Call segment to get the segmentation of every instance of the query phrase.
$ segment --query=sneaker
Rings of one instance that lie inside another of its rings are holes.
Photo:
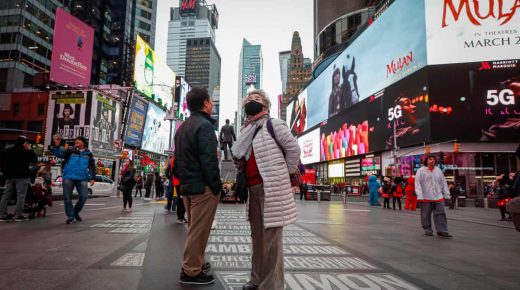
[[[66,224],[72,224],[74,221],[74,219],[67,219],[66,222]]]
[[[21,221],[25,221],[29,220],[29,217],[27,216],[21,216],[17,217],[13,220],[18,222]]]
[[[204,271],[201,271],[197,276],[191,277],[186,274],[185,274],[183,270],[180,275],[180,277],[179,282],[183,284],[202,285],[210,284],[214,283],[215,279],[213,275],[204,273]]]
[[[80,214],[75,214],[75,220],[79,222],[83,221],[82,220],[82,218],[78,215]]]
[[[437,234],[439,237],[446,238],[450,238],[453,236],[451,235],[447,232],[437,232]]]
[[[5,217],[0,217],[0,222],[7,222],[12,220],[12,218],[7,216],[3,216]]]
[[[428,236],[433,236],[433,232],[431,231],[425,231],[425,235]]]
[[[207,271],[211,269],[211,265],[210,262],[205,262],[202,266],[202,271]]]

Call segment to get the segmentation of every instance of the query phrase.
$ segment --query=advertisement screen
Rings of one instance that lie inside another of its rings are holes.
[[[148,106],[148,102],[145,101],[136,96],[134,96],[132,100],[130,111],[128,116],[127,127],[125,138],[124,142],[132,146],[140,146],[147,112]]]
[[[345,176],[345,170],[344,163],[338,163],[336,164],[329,164],[328,167],[328,177],[331,178],[341,178]]]
[[[306,165],[307,164],[316,163],[320,161],[320,132],[319,128],[318,128],[298,138],[298,144],[301,150],[301,155],[300,157],[302,164]]]
[[[50,91],[46,128],[45,145],[50,145],[52,140],[52,135],[59,133],[66,142],[73,142],[76,137],[82,136],[90,139],[91,110],[92,108],[92,91]]]
[[[307,90],[303,90],[300,94],[292,103],[291,101],[290,112],[288,106],[287,110],[287,120],[289,120],[289,127],[294,135],[299,135],[307,130]]]
[[[370,125],[374,128],[371,132],[370,141],[372,150],[377,151],[394,148],[394,131],[398,147],[404,147],[430,141],[428,74],[425,69],[394,84],[370,97],[369,102],[368,114]]]
[[[429,69],[431,88],[430,110],[432,135],[433,141],[459,140],[464,141],[511,141],[516,142],[520,141],[520,61],[515,59],[510,61],[491,61],[472,63],[434,66]]]
[[[88,86],[90,83],[92,59],[92,52],[94,40],[94,29],[68,13],[61,8],[57,8],[54,30],[53,48],[52,53],[51,62],[50,79],[56,83],[69,85],[75,87],[80,86]]]
[[[187,101],[187,97],[186,99],[187,93],[191,90],[191,86],[186,82],[184,78],[181,77],[179,83],[180,88],[179,93],[180,93],[179,102],[179,106],[178,117],[179,119],[184,121],[185,120],[190,116],[190,112],[188,108]]]
[[[141,148],[144,150],[162,154],[164,154],[164,150],[168,150],[168,141],[170,133],[170,122],[164,120],[165,115],[166,117],[166,112],[157,106],[149,102],[148,108],[147,117],[146,117]]]
[[[93,153],[111,156],[117,151],[113,142],[119,139],[119,127],[121,123],[121,103],[107,97],[97,92],[92,92],[95,96],[92,106],[91,123],[92,125],[90,143],[90,148]]]
[[[355,107],[342,113],[330,119],[320,127],[320,161],[331,160],[353,156],[370,152],[369,137],[369,132],[370,128],[366,110],[367,106],[367,102],[365,101]]]
[[[306,126],[310,128],[331,117],[341,112],[378,91],[409,75],[426,65],[427,56],[424,11],[424,2],[415,0],[401,0],[395,2],[372,24],[349,45],[307,88],[307,119]]]
[[[381,156],[366,156],[365,158],[361,159],[361,173],[363,176],[370,175],[376,175],[380,174],[381,166]]]
[[[428,64],[443,64],[473,62],[492,60],[520,59],[520,3],[516,0],[491,0],[487,1],[449,0],[438,0],[436,1],[425,1],[426,15],[426,24],[428,59]]]
[[[155,98],[160,104],[165,104],[168,111],[172,107],[173,103],[172,89],[174,89],[175,83],[175,73],[171,70],[169,66],[162,62],[156,57],[156,62],[154,67],[153,84],[153,94]]]

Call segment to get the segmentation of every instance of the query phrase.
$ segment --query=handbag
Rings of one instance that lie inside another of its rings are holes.
[[[291,187],[296,187],[300,186],[303,182],[301,174],[303,172],[305,172],[305,168],[301,162],[301,160],[298,161],[297,169],[294,173],[290,174],[290,177]],[[281,151],[282,151],[284,158],[285,156],[285,152],[283,148],[276,138],[274,131],[274,129],[272,123],[271,118],[269,118],[266,123],[267,125],[267,129],[269,133],[276,143]]]
[[[235,192],[236,196],[240,201],[244,203],[247,202],[248,198],[248,191],[247,184],[246,175],[244,170],[238,170],[237,176],[236,177]]]

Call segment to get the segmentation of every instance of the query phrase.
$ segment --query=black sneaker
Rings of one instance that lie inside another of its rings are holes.
[[[66,224],[72,224],[74,221],[74,219],[67,219],[66,222]]]
[[[78,215],[80,214],[75,214],[75,219],[79,222],[83,221],[82,220],[82,218]]]
[[[202,266],[202,271],[207,271],[211,269],[211,265],[210,262],[205,262]]]
[[[180,275],[179,283],[184,284],[201,285],[205,285],[214,283],[215,279],[213,275],[204,273],[204,271],[201,271],[197,276],[191,277],[186,274],[185,274],[183,270]]]
[[[437,234],[439,237],[446,238],[452,238],[452,234],[451,236],[448,232],[437,232]]]
[[[18,222],[22,221],[26,221],[29,220],[29,217],[27,216],[19,216],[17,217],[13,220]]]

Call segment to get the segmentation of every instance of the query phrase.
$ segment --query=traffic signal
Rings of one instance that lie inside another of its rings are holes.
[[[431,146],[426,146],[425,149],[425,153],[427,154],[431,153]]]
[[[460,152],[460,143],[454,143],[453,148],[453,152],[456,153]]]
[[[128,151],[124,150],[123,149],[121,159],[127,159],[128,157]]]
[[[36,139],[36,144],[39,144],[41,141],[41,135],[39,134],[37,134]]]

